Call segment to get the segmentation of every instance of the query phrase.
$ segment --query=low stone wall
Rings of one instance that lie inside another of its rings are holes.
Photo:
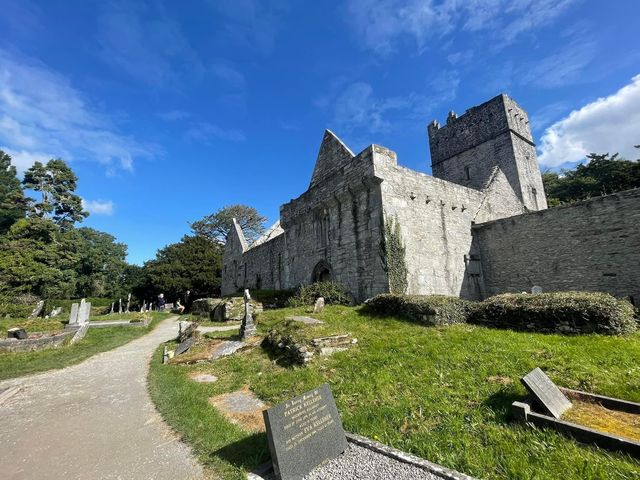
[[[22,340],[14,339],[8,339],[0,340],[0,352],[27,352],[40,350],[48,348],[56,348],[62,346],[68,338],[73,337],[77,330],[68,330],[63,332],[53,334],[49,334],[35,338],[30,338]]]

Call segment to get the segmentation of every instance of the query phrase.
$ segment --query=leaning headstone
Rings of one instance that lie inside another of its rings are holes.
[[[188,351],[196,342],[196,338],[194,337],[190,337],[181,343],[176,347],[174,355],[177,356],[182,354]]]
[[[141,307],[140,309],[140,313],[144,313],[146,308],[146,302],[143,302]]]
[[[119,299],[118,313],[121,314],[123,313],[122,304],[122,298]]]
[[[325,305],[325,301],[323,297],[319,297],[316,301],[314,307],[313,313],[316,314],[322,313],[324,309]]]
[[[68,324],[70,325],[74,325],[78,323],[78,319],[79,305],[78,303],[73,303],[71,307],[71,310]]]
[[[35,318],[35,317],[39,316],[43,309],[44,305],[44,300],[40,300],[29,316],[28,318]]]
[[[531,293],[534,294],[539,294],[543,292],[542,287],[535,285],[531,288]]]
[[[250,294],[248,289],[245,289],[244,296],[244,305],[245,311],[243,319],[241,324],[240,333],[242,339],[246,339],[256,335],[257,331],[252,315],[250,302],[251,298]]]
[[[276,476],[280,480],[301,478],[326,461],[337,457],[347,449],[347,440],[336,405],[328,385],[324,384],[320,387],[269,409],[263,412],[269,448]]]
[[[536,368],[520,380],[525,387],[533,396],[538,404],[543,408],[545,412],[556,418],[560,418],[572,405],[568,399],[540,368]]]
[[[109,314],[113,314],[114,312],[114,302],[112,302],[111,305]]]

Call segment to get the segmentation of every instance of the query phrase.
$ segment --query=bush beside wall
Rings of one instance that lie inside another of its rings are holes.
[[[382,315],[395,315],[411,321],[428,325],[443,325],[466,322],[473,308],[473,303],[457,297],[434,295],[424,296],[410,295],[380,294],[366,301],[366,309],[375,314]]]
[[[568,334],[583,334],[594,333],[614,335],[627,334],[637,330],[633,306],[625,300],[620,300],[608,294],[595,292],[553,292],[537,294],[503,294],[491,297],[478,304],[470,317],[470,322],[486,326],[526,331],[563,333]]]
[[[323,297],[326,304],[335,304],[348,305],[351,300],[343,285],[337,282],[318,282],[308,285],[302,285],[297,289],[295,294],[288,300],[288,305],[292,307],[297,307],[313,305],[318,297]]]

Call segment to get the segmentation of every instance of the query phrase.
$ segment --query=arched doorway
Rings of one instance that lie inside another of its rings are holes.
[[[311,283],[333,281],[333,274],[332,269],[329,263],[324,260],[317,263],[313,270],[311,281]]]

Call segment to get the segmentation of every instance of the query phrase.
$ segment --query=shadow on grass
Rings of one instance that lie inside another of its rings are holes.
[[[266,433],[255,433],[242,439],[227,445],[211,453],[210,455],[217,457],[231,464],[236,467],[251,471],[270,460],[270,456],[268,448]]]
[[[483,403],[483,404],[491,409],[495,415],[495,421],[498,423],[509,423],[512,419],[511,406],[514,401],[523,401],[526,397],[519,393],[514,386],[505,386],[488,397]]]

